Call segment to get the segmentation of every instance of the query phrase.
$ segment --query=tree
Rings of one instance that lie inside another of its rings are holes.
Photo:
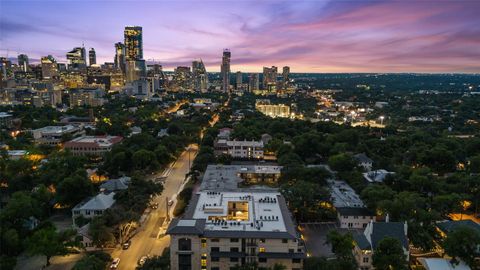
[[[141,169],[139,170],[150,168],[150,169],[154,169],[158,168],[159,165],[157,161],[157,158],[154,152],[144,149],[142,149],[135,152],[132,157],[133,163],[136,169]]]
[[[111,261],[112,259],[110,255],[106,253],[97,251],[95,252],[87,253],[83,258],[76,262],[72,270],[102,270],[106,269],[106,268]]]
[[[369,185],[361,192],[361,196],[363,200],[366,204],[369,209],[378,209],[380,201],[381,202],[387,200],[391,200],[395,195],[395,191],[394,191],[389,187],[385,185]]]
[[[470,158],[470,163],[469,168],[472,173],[480,173],[480,155],[473,156],[475,157]]]
[[[73,206],[75,205],[87,197],[93,195],[93,185],[86,176],[76,174],[70,177],[66,178],[58,184],[56,195],[59,203],[66,205]]]
[[[79,243],[73,240],[76,235],[76,232],[72,230],[68,230],[63,232],[57,232],[53,226],[47,226],[49,227],[42,228],[36,231],[28,240],[27,248],[28,252],[32,255],[42,255],[46,256],[47,264],[45,265],[49,266],[51,257],[56,256],[63,256],[72,252],[70,248],[79,246]]]
[[[372,265],[377,269],[406,270],[407,268],[407,261],[400,241],[394,238],[386,237],[380,241],[375,249],[372,257],[373,261]]]
[[[106,224],[105,219],[102,217],[96,217],[91,220],[89,227],[89,233],[92,238],[93,244],[97,247],[103,247],[109,244],[111,244],[115,242],[115,238],[110,229]]]
[[[290,209],[295,212],[298,216],[300,220],[304,220],[305,217],[311,216],[315,218],[318,217],[320,205],[320,203],[329,200],[329,192],[319,185],[303,181],[297,181],[296,183],[288,184],[281,186],[281,192],[285,197],[288,202]]]
[[[351,155],[350,155],[342,153],[332,156],[328,159],[328,163],[331,168],[336,171],[343,172],[350,171],[354,169],[355,165],[355,163]]]
[[[332,251],[337,257],[338,258],[350,258],[352,254],[353,244],[353,238],[351,234],[349,233],[346,234],[342,234],[335,230],[332,230],[327,233],[327,243],[332,245]]]
[[[462,226],[457,228],[453,231],[447,234],[446,238],[442,244],[445,251],[449,256],[451,256],[454,263],[458,263],[458,259],[462,260],[473,269],[475,269],[475,258],[480,256],[480,253],[478,249],[480,245],[480,235],[479,231],[466,226]]]

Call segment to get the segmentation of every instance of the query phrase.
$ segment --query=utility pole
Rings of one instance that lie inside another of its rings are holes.
[[[169,203],[168,205],[169,200],[167,196],[166,198],[166,202],[165,200],[166,204],[166,219],[167,223],[170,222],[169,209]]]

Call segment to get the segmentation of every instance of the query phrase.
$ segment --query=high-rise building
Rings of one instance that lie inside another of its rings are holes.
[[[229,90],[230,80],[230,70],[231,52],[227,49],[226,48],[223,52],[222,62],[221,66],[222,86],[222,90],[226,92]]]
[[[263,89],[267,91],[275,91],[276,87],[276,83],[278,72],[278,70],[276,66],[272,66],[271,68],[265,67],[263,69]]]
[[[142,31],[142,27],[138,26],[126,26],[124,32],[124,42],[126,53],[126,59],[127,61],[134,60],[142,60],[143,58],[143,44]]]
[[[96,53],[94,49],[95,48],[90,48],[89,53],[89,65],[91,66],[96,64]]]
[[[17,58],[18,62],[18,66],[20,67],[22,71],[27,72],[29,69],[29,59],[27,55],[25,54],[19,54]]]
[[[84,47],[83,46],[81,47],[76,47],[74,48],[66,54],[66,57],[69,62],[69,69],[84,69],[86,66],[86,52]]]
[[[290,67],[288,66],[284,66],[282,71],[283,83],[283,89],[287,89],[289,85],[290,79]]]
[[[139,79],[146,76],[146,64],[144,59],[143,61],[143,48],[142,27],[138,26],[126,26],[124,32],[125,57],[126,63],[126,77],[128,82]]]
[[[192,83],[192,74],[190,70],[190,67],[184,66],[178,66],[174,71],[174,77],[175,85],[182,90],[188,90],[192,88],[191,81]]]
[[[196,60],[192,62],[192,70],[193,86],[195,91],[203,91],[207,90],[208,86],[208,77],[205,66],[202,60],[201,59],[198,61]]]
[[[114,64],[115,68],[122,71],[123,72],[125,72],[125,46],[123,43],[119,42],[117,43],[115,43],[115,55]]]
[[[42,76],[43,79],[51,79],[57,76],[58,76],[58,69],[56,60],[50,55],[41,58]]]
[[[237,90],[240,89],[241,86],[243,82],[243,76],[241,71],[237,71],[236,74],[236,88]]]
[[[257,73],[251,73],[249,77],[249,91],[251,92],[255,90],[259,90],[259,78]]]

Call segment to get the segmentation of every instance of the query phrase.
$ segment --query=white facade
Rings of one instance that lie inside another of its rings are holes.
[[[109,209],[115,202],[114,196],[116,192],[111,192],[107,194],[105,193],[100,193],[95,196],[84,201],[75,206],[72,210],[72,216],[74,227],[75,225],[75,220],[78,216],[82,216],[86,218],[92,218],[96,216],[99,216],[103,214],[105,210]]]
[[[57,145],[61,143],[64,136],[68,135],[73,137],[85,134],[81,127],[76,127],[72,125],[67,125],[63,126],[48,126],[38,129],[32,130],[33,137],[36,143],[40,144],[53,145],[51,146]]]
[[[262,141],[239,141],[233,140],[235,141],[226,141],[226,145],[228,149],[227,154],[234,158],[247,159],[263,159],[264,155],[264,146]]]

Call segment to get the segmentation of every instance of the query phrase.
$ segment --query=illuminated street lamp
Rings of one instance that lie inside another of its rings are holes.
[[[383,125],[383,121],[385,117],[383,116],[378,117],[380,118],[381,124],[382,125]]]

